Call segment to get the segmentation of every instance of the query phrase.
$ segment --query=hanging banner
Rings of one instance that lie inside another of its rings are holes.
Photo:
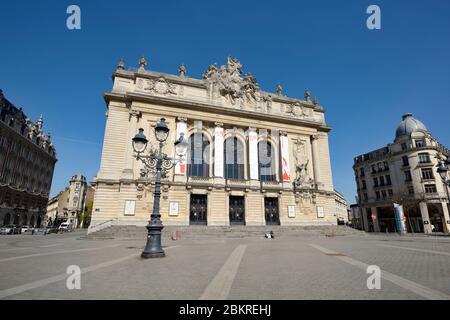
[[[288,137],[286,136],[281,136],[280,139],[281,149],[282,169],[282,180],[285,181],[290,181],[290,167],[289,158],[288,141]]]
[[[176,134],[176,138],[177,140],[180,136],[182,132],[186,141],[188,140],[187,133],[187,126],[186,122],[177,122]],[[187,151],[186,154],[182,160],[183,161],[178,162],[175,167],[175,174],[181,175],[185,175],[186,171],[186,159]]]
[[[249,153],[250,175],[250,179],[254,180],[258,180],[258,156],[257,135],[256,131],[249,131],[248,135],[249,137]]]
[[[224,129],[221,127],[215,127],[214,136],[214,176],[217,177],[223,177],[224,167],[223,169],[224,143]]]

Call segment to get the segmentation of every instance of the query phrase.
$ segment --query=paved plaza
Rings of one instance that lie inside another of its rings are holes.
[[[204,238],[163,242],[167,256],[162,259],[141,259],[140,254],[144,245],[143,241],[131,240],[87,240],[81,230],[72,233],[44,235],[20,235],[0,236],[0,299],[222,299],[450,299],[450,237],[405,236],[364,234],[328,237],[323,235],[307,234],[295,236],[278,235],[273,239],[256,236],[245,238]],[[369,265],[377,265],[381,270],[381,288],[369,290],[367,284]],[[81,268],[80,289],[68,289],[67,282],[68,277],[67,268],[73,264]]]

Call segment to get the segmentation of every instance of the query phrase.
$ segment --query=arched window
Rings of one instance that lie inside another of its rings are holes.
[[[205,135],[201,133],[194,133],[189,137],[188,144],[188,153],[187,157],[188,161],[188,175],[192,177],[209,177],[209,141]]]
[[[259,181],[276,181],[276,160],[275,153],[271,144],[267,140],[263,140],[258,143],[258,165]]]
[[[243,144],[240,140],[236,138],[229,138],[225,140],[224,153],[224,175],[225,179],[244,179],[244,148]]]

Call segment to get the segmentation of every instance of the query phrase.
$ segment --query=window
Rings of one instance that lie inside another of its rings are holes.
[[[372,169],[372,173],[376,173],[376,170],[375,165],[372,165],[371,168]]]
[[[412,195],[416,192],[414,192],[414,187],[413,186],[409,186],[408,188],[408,192],[411,196]]]
[[[201,133],[195,133],[189,137],[188,144],[188,153],[187,157],[188,161],[188,175],[195,177],[209,177],[209,141],[205,135]]]
[[[435,179],[434,178],[433,172],[431,168],[423,168],[422,171],[422,178],[425,180]]]
[[[380,184],[380,186],[384,186],[385,184],[384,176],[380,176],[379,178]]]
[[[388,186],[392,184],[390,175],[386,175],[385,179],[386,177],[386,185],[388,185]]]
[[[259,167],[258,165],[259,173],[259,177],[260,181],[276,181],[275,157],[275,153],[272,148],[272,146],[266,139],[258,143],[258,157]]]
[[[365,190],[367,188],[366,183],[366,181],[364,180],[362,180],[362,189]]]
[[[405,176],[405,181],[408,182],[412,181],[412,178],[410,170],[408,170],[404,172]]]
[[[430,155],[427,153],[419,153],[419,162],[422,163],[429,163],[431,162]]]
[[[230,138],[225,141],[224,152],[224,177],[227,179],[244,179],[244,148],[242,143],[239,139],[235,138]]]
[[[364,201],[366,201],[367,203],[368,199],[368,194],[366,193],[364,193]]]
[[[383,165],[381,162],[377,164],[378,170],[378,172],[382,172],[384,170]]]
[[[377,191],[376,191],[375,195],[376,193],[376,198],[379,199],[380,199],[380,193],[381,192]]]
[[[389,171],[389,166],[387,161],[384,161],[383,163],[384,169],[385,171]]]
[[[364,168],[360,168],[360,177],[364,177],[365,175],[365,173]]]
[[[427,145],[426,144],[424,139],[420,139],[422,140],[415,140],[415,144],[417,148],[423,147]]]
[[[374,187],[378,187],[378,180],[375,176],[375,178],[373,178]]]
[[[386,190],[382,190],[381,192],[383,200],[384,199],[386,199],[387,195]]]
[[[393,190],[392,189],[388,189],[388,193],[389,197],[392,197],[393,195]]]
[[[402,143],[401,146],[402,150],[407,150],[407,144],[406,143]]]
[[[437,191],[436,186],[435,184],[431,184],[429,185],[425,185],[425,192],[428,193],[436,193]]]
[[[402,158],[403,166],[409,166],[409,161],[408,156],[403,156]]]

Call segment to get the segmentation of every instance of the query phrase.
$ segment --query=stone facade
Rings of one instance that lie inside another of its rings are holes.
[[[164,225],[186,225],[197,223],[212,225],[227,225],[240,222],[246,225],[262,225],[276,223],[283,225],[336,224],[335,207],[327,133],[332,129],[325,122],[325,111],[315,98],[312,102],[309,92],[305,91],[305,99],[295,99],[284,96],[280,85],[275,93],[264,92],[260,89],[255,77],[243,73],[241,63],[230,56],[224,66],[209,65],[201,80],[189,77],[185,66],[180,67],[178,76],[146,70],[147,61],[142,57],[139,69],[126,70],[122,59],[113,75],[113,89],[103,95],[108,109],[100,169],[93,182],[96,188],[91,230],[98,230],[97,226],[115,224],[145,225],[149,219],[153,200],[153,177],[141,176],[142,164],[134,159],[131,140],[139,128],[143,128],[151,146],[156,146],[153,127],[160,118],[164,117],[170,129],[170,134],[163,151],[169,155],[175,154],[173,144],[182,132],[189,141],[188,153],[182,163],[178,163],[162,181],[161,212]],[[200,157],[195,155],[199,149]]]
[[[78,174],[72,177],[69,183],[69,186],[65,188],[65,190],[60,192],[48,202],[47,209],[47,223],[52,224],[59,225],[60,223],[68,221],[72,224],[74,228],[79,227],[83,227],[82,222],[80,221],[80,216],[86,209],[86,204],[93,200],[95,190],[92,186],[88,185],[86,178],[82,175]]]
[[[349,210],[350,210],[347,202],[344,196],[339,192],[335,190],[335,215],[338,222],[338,223],[345,224],[349,222]]]
[[[434,231],[449,233],[450,229],[450,220],[448,210],[448,204],[449,200],[443,183],[436,170],[439,163],[450,157],[450,152],[434,138],[424,125],[410,114],[405,114],[397,129],[394,142],[383,148],[355,157],[353,166],[357,187],[359,201],[358,205],[363,227],[367,231],[396,232],[393,207],[394,203],[402,205],[406,216],[406,226],[409,232],[421,232],[430,233]]]
[[[54,146],[51,141],[50,135],[43,132],[43,121],[41,116],[36,123],[29,120],[20,108],[15,107],[11,102],[6,99],[0,89],[0,225],[26,225],[39,226],[43,223],[55,165],[57,160]]]

